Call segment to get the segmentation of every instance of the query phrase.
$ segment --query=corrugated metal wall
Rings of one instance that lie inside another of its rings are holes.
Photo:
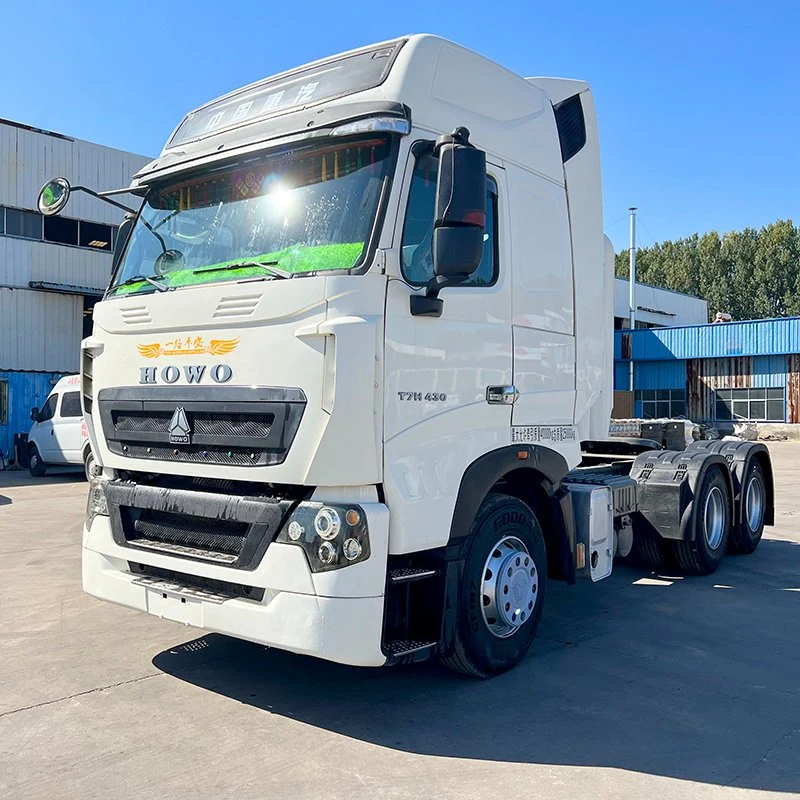
[[[14,434],[28,431],[30,427],[30,409],[35,406],[41,408],[53,386],[64,373],[38,373],[0,372],[0,381],[8,382],[8,423],[0,426],[0,448],[7,460],[13,453]]]
[[[33,131],[0,122],[0,164],[4,165],[0,173],[0,204],[22,208],[35,209],[39,190],[46,181],[55,176],[65,176],[73,185],[84,185],[100,191],[128,186],[132,175],[148,162],[149,158],[80,140]],[[99,222],[120,224],[123,212],[84,193],[72,195],[64,215]],[[137,204],[142,201],[127,194],[117,198],[124,203]]]
[[[107,285],[110,278],[112,258],[109,253],[81,248],[0,236],[0,285],[27,288],[30,280],[95,288],[102,291]]]
[[[689,416],[693,419],[700,421],[712,420],[714,416],[714,390],[719,389],[726,389],[756,387],[761,388],[785,388],[790,381],[791,375],[792,359],[797,360],[796,356],[773,355],[757,357],[741,357],[687,360],[687,405]],[[787,395],[787,422],[800,422],[798,415],[790,410],[791,405]]]
[[[634,331],[617,332],[615,336],[615,358],[620,358],[622,337],[631,336],[634,360],[647,360],[692,359],[800,353],[800,317],[669,328],[642,329]]]
[[[651,361],[635,362],[635,386],[637,390],[650,389],[686,389],[688,417],[697,421],[711,421],[714,416],[714,390],[719,389],[748,388],[786,388],[786,422],[800,423],[800,354],[787,355],[724,357],[702,359]],[[629,374],[629,364],[625,361],[616,361],[615,366],[615,389],[624,390],[628,388]]]
[[[18,370],[58,372],[76,372],[79,368],[79,347],[82,336],[83,298],[79,296],[58,294],[16,289],[0,289],[0,370]]]

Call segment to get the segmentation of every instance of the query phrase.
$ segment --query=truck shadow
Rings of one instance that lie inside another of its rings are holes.
[[[32,486],[41,486],[44,490],[48,485],[86,482],[82,467],[61,467],[49,470],[45,476],[40,478],[32,477],[27,471],[19,470],[10,470],[0,471],[0,488],[8,488]]]
[[[551,585],[543,625],[529,657],[515,669],[490,681],[462,680],[434,664],[379,670],[352,668],[272,650],[212,633],[157,654],[152,663],[166,674],[260,709],[363,741],[416,754],[523,763],[608,767],[708,783],[782,792],[800,791],[800,686],[797,679],[800,656],[800,544],[768,539],[752,557],[729,557],[714,576],[699,579],[657,574],[619,565],[610,579],[598,585]]]

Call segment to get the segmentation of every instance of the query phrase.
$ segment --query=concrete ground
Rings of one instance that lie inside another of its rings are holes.
[[[262,648],[217,635],[208,635],[91,599],[80,589],[80,534],[87,484],[69,475],[33,481],[20,473],[0,473],[0,799],[167,798],[459,798],[754,798],[800,795],[800,443],[772,444],[779,491],[777,523],[754,556],[727,558],[716,575],[706,578],[659,576],[620,565],[603,584],[567,587],[552,583],[541,632],[529,657],[516,669],[487,683],[456,678],[433,664],[382,670],[353,669]]]

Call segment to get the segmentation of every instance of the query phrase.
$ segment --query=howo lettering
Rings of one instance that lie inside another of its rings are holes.
[[[119,230],[110,287],[94,311],[94,333],[82,343],[81,395],[92,448],[103,473],[91,483],[82,552],[84,589],[96,597],[193,626],[347,664],[373,666],[437,657],[453,669],[485,678],[516,665],[529,649],[545,606],[548,581],[601,581],[632,548],[655,566],[699,574],[713,573],[726,551],[752,552],[773,518],[773,484],[769,454],[760,443],[697,442],[684,452],[663,451],[643,440],[607,440],[612,396],[612,247],[603,234],[598,134],[592,94],[584,81],[520,77],[469,50],[434,36],[415,35],[346,53],[252,84],[186,115],[156,159],[125,188],[143,200]],[[42,213],[58,213],[76,188],[57,178],[39,196]]]

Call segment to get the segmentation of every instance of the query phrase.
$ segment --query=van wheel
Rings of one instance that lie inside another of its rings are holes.
[[[731,525],[730,512],[730,496],[728,484],[720,467],[712,466],[705,474],[694,501],[697,505],[694,511],[694,541],[672,541],[673,551],[677,561],[682,570],[690,574],[709,575],[716,571],[727,548]]]
[[[42,460],[36,445],[31,445],[29,453],[29,471],[32,476],[37,478],[45,476],[46,471],[46,465]]]
[[[84,459],[85,474],[87,481],[91,482],[92,478],[96,477],[97,465],[91,449],[87,449]]]
[[[453,652],[440,660],[449,668],[473,677],[486,678],[506,671],[521,661],[530,647],[542,615],[547,583],[547,563],[544,539],[537,517],[525,503],[508,495],[492,494],[485,500],[479,510],[471,530],[459,592]]]

